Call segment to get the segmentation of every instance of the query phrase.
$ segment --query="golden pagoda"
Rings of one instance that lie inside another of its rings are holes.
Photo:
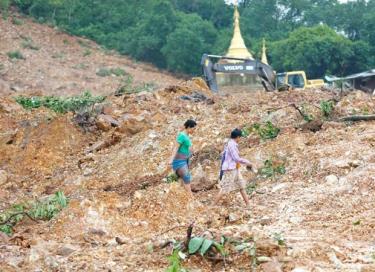
[[[243,38],[241,34],[240,25],[240,17],[237,6],[237,3],[235,3],[234,18],[234,31],[233,38],[232,38],[230,46],[226,55],[226,57],[242,58],[247,59],[254,59],[252,55],[248,50],[244,42]]]
[[[262,63],[269,65],[267,64],[269,64],[268,61],[266,53],[265,39],[263,39],[262,55],[261,58]]]

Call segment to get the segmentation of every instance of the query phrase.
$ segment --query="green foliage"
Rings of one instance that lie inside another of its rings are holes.
[[[4,19],[7,18],[8,14],[8,12],[11,2],[11,0],[0,0],[0,10],[2,14]]]
[[[334,108],[334,102],[332,101],[321,101],[320,104],[320,108],[324,116],[325,117],[329,117],[331,114]]]
[[[223,246],[224,241],[221,242],[223,243],[218,243],[215,241],[201,237],[193,237],[190,241],[188,245],[188,253],[190,254],[194,254],[198,252],[203,256],[204,255],[208,252],[211,247],[215,247],[219,252],[221,255],[225,256],[226,254],[224,248],[224,244]]]
[[[273,240],[274,238],[275,242],[276,240],[279,246],[284,246],[285,244],[285,240],[282,233],[274,233]]]
[[[13,17],[12,19],[12,23],[15,25],[19,25],[17,26],[22,25],[24,24],[24,21],[20,19],[16,18],[18,17]]]
[[[199,62],[202,53],[224,54],[228,48],[233,32],[233,7],[225,4],[223,0],[164,0],[126,1],[120,0],[92,2],[91,0],[16,0],[12,2],[23,12],[34,17],[39,21],[57,25],[72,34],[78,35],[94,40],[110,50],[114,49],[137,60],[151,62],[159,67],[182,73],[196,74],[200,72]],[[362,71],[375,65],[375,1],[349,1],[342,3],[336,0],[331,1],[323,0],[279,0],[244,0],[240,2],[241,28],[245,43],[255,56],[260,57],[261,40],[266,38],[269,49],[269,57],[271,65],[279,72],[290,70],[306,70],[309,78],[320,77],[327,73],[342,75]],[[0,0],[0,8],[5,16],[11,2],[10,0]],[[86,41],[80,41],[82,47],[91,47]]]
[[[30,109],[42,107],[42,106],[50,109],[57,113],[78,112],[86,109],[96,104],[104,101],[106,97],[100,96],[92,96],[90,92],[87,91],[80,95],[65,98],[53,96],[37,97],[28,97],[20,96],[16,97],[16,102],[18,103],[26,109]]]
[[[272,139],[277,137],[280,131],[280,129],[273,125],[272,122],[268,121],[264,124],[256,124],[258,123],[253,124],[250,130],[258,134],[262,140]]]
[[[169,174],[166,178],[166,183],[173,183],[178,181],[178,176],[174,173]]]
[[[43,201],[38,201],[34,203],[33,204],[31,210],[29,214],[35,219],[46,220],[50,220],[64,208],[67,206],[67,200],[63,192],[57,192],[51,197],[50,197]]]
[[[84,57],[91,55],[91,53],[92,53],[90,49],[85,49],[84,53],[83,54]]]
[[[43,200],[38,200],[34,202],[23,204],[18,204],[14,205],[9,209],[2,213],[0,213],[0,223],[9,221],[5,224],[0,225],[0,230],[8,235],[11,235],[13,231],[12,229],[18,222],[22,221],[25,217],[25,213],[35,220],[49,220],[56,216],[60,211],[68,205],[68,200],[62,191],[58,191],[53,195]]]
[[[183,267],[182,269],[181,262],[180,251],[178,250],[174,250],[172,254],[168,259],[169,259],[170,265],[167,269],[166,272],[184,272],[186,271]]]
[[[24,60],[26,59],[19,50],[14,50],[16,51],[11,51],[7,53],[8,57],[11,59],[20,59]]]
[[[273,159],[269,159],[265,161],[264,160],[264,165],[263,167],[259,169],[259,174],[265,177],[266,178],[274,178],[276,175],[281,174],[285,174],[286,172],[285,164],[284,163],[280,164],[276,164],[276,163],[271,160]]]

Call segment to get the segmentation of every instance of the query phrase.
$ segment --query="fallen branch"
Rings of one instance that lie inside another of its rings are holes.
[[[339,121],[343,122],[350,121],[354,121],[352,122],[359,121],[368,121],[375,120],[375,115],[355,115],[351,116],[347,116],[339,119]]]
[[[0,227],[1,225],[5,225],[11,221],[11,219],[19,215],[25,215],[30,219],[35,222],[37,222],[37,220],[36,220],[30,216],[27,212],[17,212],[19,213],[15,213],[11,215],[8,219],[3,222],[0,223]]]

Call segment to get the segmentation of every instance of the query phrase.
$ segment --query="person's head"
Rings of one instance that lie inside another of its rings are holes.
[[[188,120],[184,123],[184,127],[188,134],[194,133],[193,132],[197,124],[194,120],[188,119],[190,120]]]
[[[231,139],[236,140],[234,141],[238,142],[242,136],[242,131],[239,129],[238,128],[234,129],[231,133]]]

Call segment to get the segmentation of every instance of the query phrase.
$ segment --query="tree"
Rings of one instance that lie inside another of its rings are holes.
[[[321,77],[326,74],[345,75],[352,72],[357,72],[367,65],[367,61],[363,58],[367,53],[360,51],[369,46],[365,44],[356,44],[328,27],[323,25],[310,28],[300,28],[292,32],[287,39],[272,43],[270,50],[272,64],[278,71],[299,70],[305,70],[309,77],[314,78]]]

